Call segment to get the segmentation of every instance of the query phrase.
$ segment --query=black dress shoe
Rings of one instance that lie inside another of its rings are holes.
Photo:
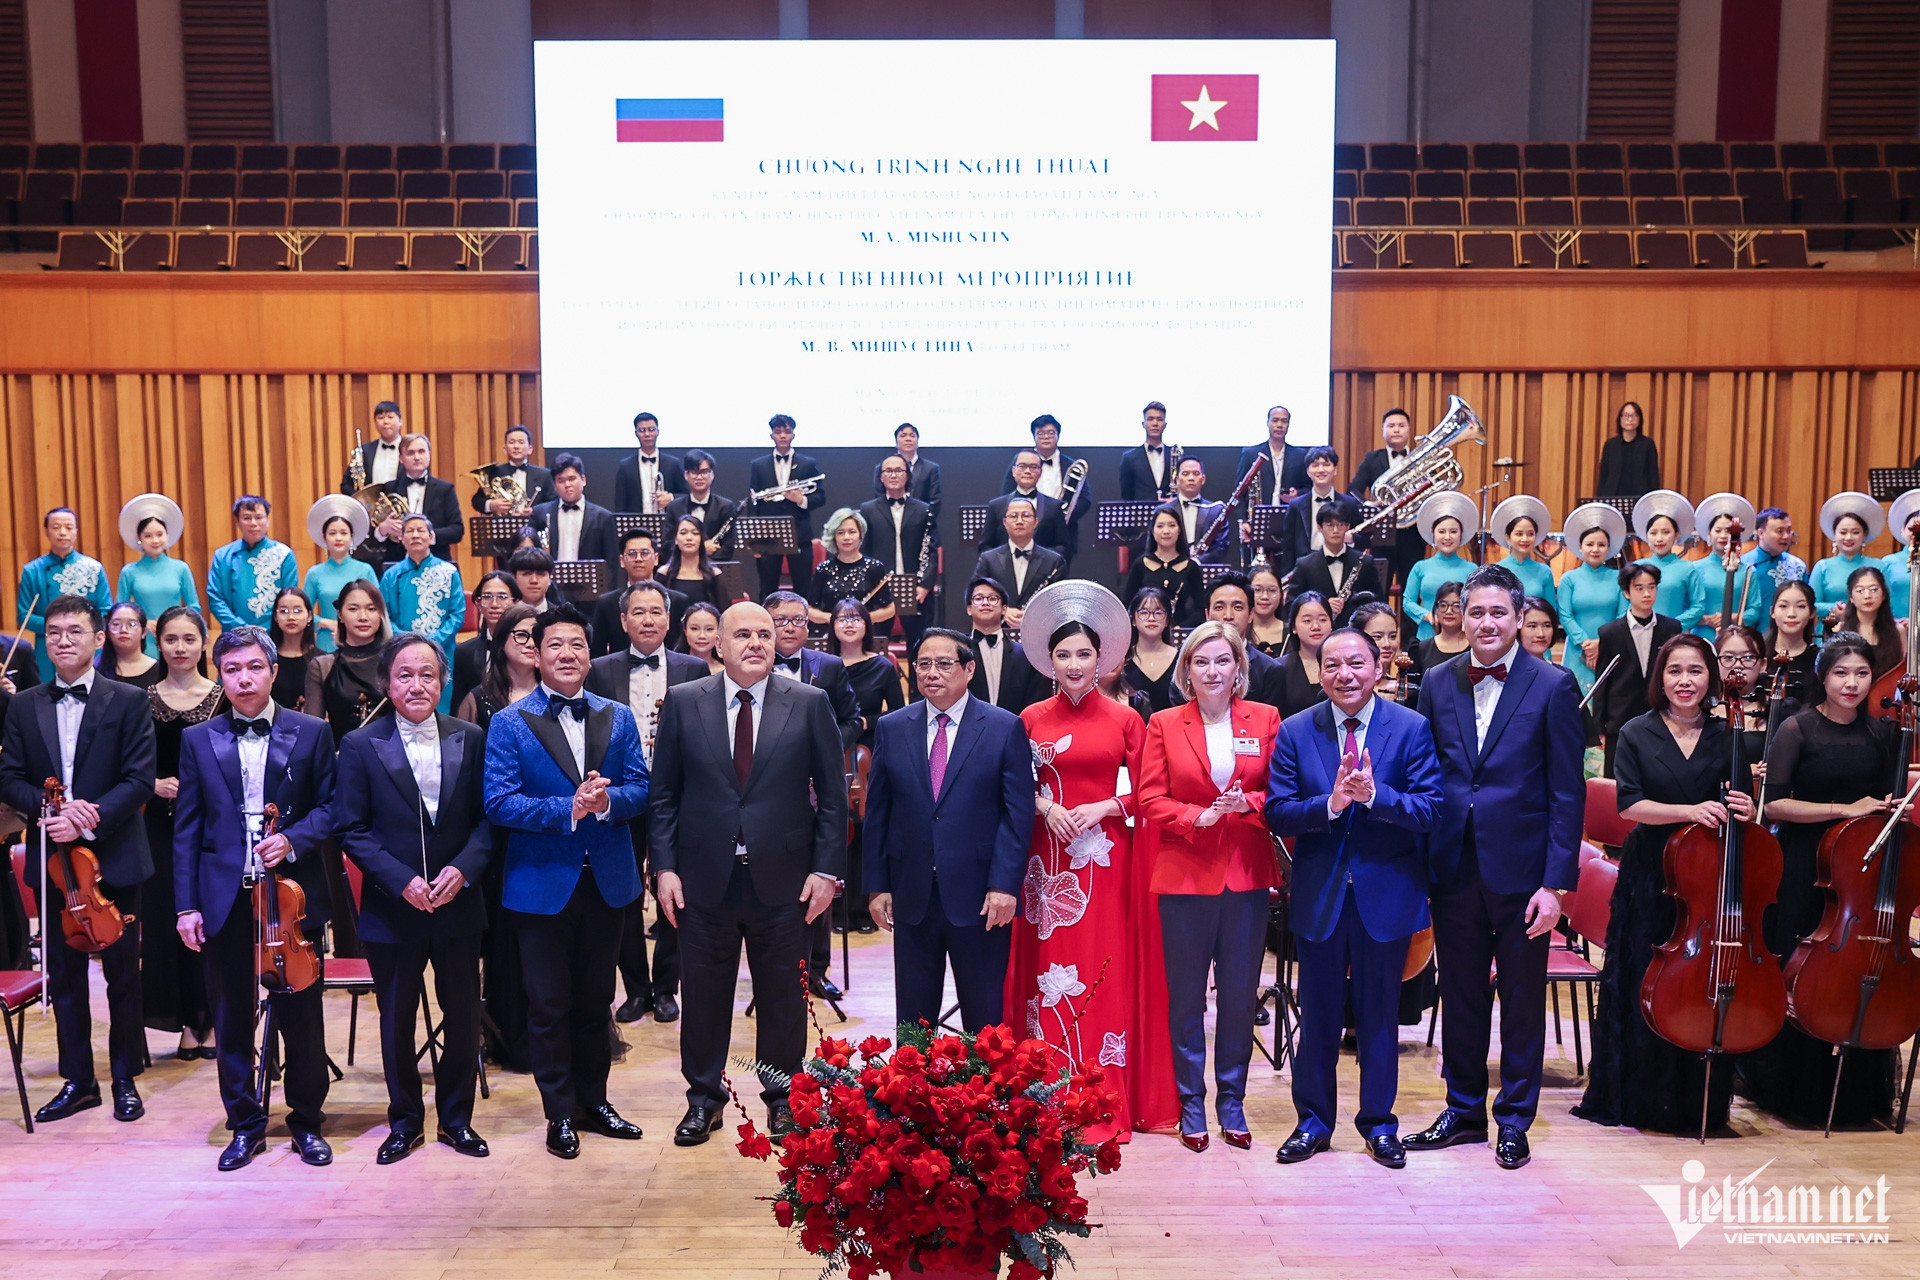
[[[655,1021],[659,1023],[670,1023],[678,1020],[680,1012],[677,1002],[671,994],[656,996],[653,1008]]]
[[[642,1128],[622,1118],[611,1105],[603,1102],[597,1106],[585,1109],[573,1122],[578,1126],[606,1137],[628,1140],[637,1140],[643,1137]]]
[[[117,1121],[128,1122],[140,1119],[145,1113],[144,1104],[132,1080],[114,1080],[111,1085],[114,1116]]]
[[[460,1125],[450,1128],[441,1127],[437,1133],[437,1141],[452,1148],[460,1154],[484,1159],[490,1155],[488,1144],[470,1126]]]
[[[236,1133],[218,1159],[218,1170],[224,1172],[235,1171],[245,1167],[265,1148],[264,1136]]]
[[[1396,1134],[1382,1133],[1369,1137],[1367,1141],[1368,1155],[1378,1163],[1389,1168],[1399,1169],[1405,1166],[1406,1154],[1404,1145]]]
[[[862,935],[870,935],[878,932],[878,927],[876,923],[871,920],[866,920],[856,924],[856,931]]]
[[[723,1122],[718,1109],[702,1105],[690,1105],[685,1115],[675,1128],[673,1140],[676,1146],[689,1147],[704,1144],[711,1133],[720,1129]]]
[[[793,1132],[796,1127],[788,1101],[782,1100],[769,1105],[767,1134],[776,1145],[782,1143],[787,1135]]]
[[[304,1132],[294,1132],[292,1136],[292,1144],[303,1163],[316,1167],[323,1167],[332,1164],[333,1154],[330,1145],[318,1133]]]
[[[68,1080],[50,1101],[37,1110],[34,1117],[37,1123],[56,1121],[102,1105],[102,1097],[97,1081],[83,1087]]]
[[[568,1120],[548,1121],[546,1140],[546,1147],[551,1153],[564,1159],[573,1159],[577,1157],[580,1149],[579,1138],[572,1121]]]
[[[1257,1006],[1254,1018],[1254,1026],[1268,1026],[1271,1022],[1271,1010],[1265,1005]]]
[[[1495,1145],[1496,1162],[1501,1168],[1511,1170],[1518,1169],[1530,1161],[1530,1145],[1525,1130],[1513,1125],[1500,1125]]]
[[[1461,1144],[1486,1142],[1488,1134],[1484,1125],[1474,1127],[1469,1125],[1464,1114],[1450,1110],[1443,1113],[1427,1128],[1402,1139],[1404,1148],[1409,1151],[1434,1150]]]
[[[1277,1163],[1289,1165],[1304,1162],[1316,1154],[1330,1149],[1330,1136],[1314,1134],[1306,1129],[1297,1127],[1281,1146],[1276,1155]]]
[[[837,1001],[843,998],[843,992],[830,978],[822,977],[817,977],[812,980],[812,991],[815,996],[832,1001]]]
[[[217,1060],[218,1050],[216,1045],[205,1044],[198,1047],[197,1052],[197,1057],[202,1060],[212,1061]]]
[[[383,1166],[395,1163],[405,1158],[424,1144],[424,1134],[394,1129],[378,1148],[376,1154],[376,1163]]]
[[[630,1023],[640,1020],[651,1008],[651,1001],[643,996],[636,995],[630,997],[617,1008],[614,1017],[619,1023]]]

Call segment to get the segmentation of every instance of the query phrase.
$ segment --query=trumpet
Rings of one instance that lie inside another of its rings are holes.
[[[506,501],[509,505],[508,515],[524,514],[532,509],[526,491],[520,482],[512,475],[495,475],[491,467],[480,467],[469,470],[469,474],[477,479],[480,489],[488,501]]]
[[[747,500],[754,505],[779,499],[790,490],[798,490],[804,495],[810,496],[823,484],[826,477],[821,474],[791,481],[786,485],[751,492]]]

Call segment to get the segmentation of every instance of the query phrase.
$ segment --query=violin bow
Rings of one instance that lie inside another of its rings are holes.
[[[28,604],[19,627],[14,634],[4,664],[0,664],[0,675],[5,675],[5,668],[10,667],[17,653],[25,631],[41,596],[37,591]]]

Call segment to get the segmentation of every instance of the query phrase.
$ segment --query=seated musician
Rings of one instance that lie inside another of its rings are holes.
[[[490,464],[483,469],[488,479],[508,479],[518,486],[522,499],[517,505],[503,498],[489,498],[484,486],[477,488],[471,500],[472,509],[483,514],[506,515],[551,500],[554,494],[553,481],[549,470],[532,462],[533,443],[530,430],[522,424],[508,427],[504,437],[505,461]]]
[[[531,513],[531,524],[544,533],[544,544],[557,563],[599,559],[607,564],[609,577],[620,576],[618,537],[612,511],[584,499],[587,479],[584,461],[575,454],[562,453],[552,460],[556,499],[537,505]],[[539,598],[523,592],[523,598],[530,602]]]
[[[673,497],[664,510],[665,529],[674,530],[681,520],[690,517],[699,520],[704,533],[708,557],[731,561],[735,551],[735,518],[740,511],[737,503],[713,492],[717,464],[712,455],[703,449],[689,449],[683,457],[684,474],[688,490]]]
[[[1302,556],[1323,549],[1323,540],[1317,514],[1340,496],[1334,484],[1340,456],[1331,446],[1314,446],[1307,450],[1306,461],[1311,488],[1288,503],[1283,513],[1281,534],[1282,546],[1279,562],[1284,565],[1294,564]]]
[[[544,549],[537,547],[519,547],[509,556],[506,563],[507,570],[513,577],[519,592],[519,600],[531,605],[537,612],[543,612],[564,599],[552,585],[554,558]]]
[[[1315,517],[1323,548],[1302,554],[1293,564],[1291,596],[1317,590],[1334,605],[1333,625],[1342,627],[1356,600],[1364,594],[1379,600],[1386,594],[1371,556],[1348,544],[1349,531],[1357,519],[1356,504],[1346,495],[1338,495],[1319,507]]]
[[[625,578],[611,589],[597,597],[591,614],[593,655],[598,658],[614,652],[625,644],[626,636],[622,620],[623,598],[627,589],[640,583],[656,581],[659,560],[654,535],[641,527],[621,536],[620,562]],[[662,585],[669,609],[669,625],[665,642],[673,646],[679,642],[681,622],[689,600],[685,594]]]
[[[1037,488],[1042,468],[1039,454],[1031,450],[1022,450],[1016,454],[1010,467],[1013,483],[1010,489],[989,502],[978,548],[983,553],[1006,543],[1007,535],[1004,521],[1009,502],[1024,499],[1034,507],[1036,526],[1035,538],[1044,547],[1066,560],[1070,534],[1058,499],[1045,494]]]

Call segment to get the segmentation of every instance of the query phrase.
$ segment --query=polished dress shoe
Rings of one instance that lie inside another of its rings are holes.
[[[129,1080],[114,1080],[111,1085],[114,1117],[117,1121],[128,1122],[140,1119],[145,1113],[144,1104],[133,1081]]]
[[[1265,1026],[1270,1025],[1272,1018],[1270,1009],[1265,1005],[1261,1005],[1256,1008],[1254,1019],[1254,1026]]]
[[[381,1143],[376,1153],[376,1163],[383,1166],[395,1163],[405,1158],[424,1144],[424,1135],[397,1128]]]
[[[669,1023],[679,1020],[680,1010],[676,1000],[671,994],[664,994],[655,998],[653,1009],[655,1021],[659,1023]]]
[[[767,1134],[776,1145],[782,1143],[787,1135],[793,1132],[796,1128],[792,1112],[787,1101],[781,1100],[769,1105]]]
[[[217,1046],[210,1044],[203,1044],[197,1048],[197,1057],[201,1060],[212,1061],[217,1060],[218,1054]]]
[[[643,1137],[642,1128],[622,1118],[611,1105],[604,1102],[585,1110],[573,1120],[577,1126],[607,1137],[628,1140],[637,1140]]]
[[[488,1144],[470,1126],[458,1125],[451,1128],[442,1127],[437,1130],[437,1141],[452,1148],[461,1155],[482,1158],[490,1156]]]
[[[837,1001],[843,998],[843,992],[830,978],[822,977],[817,977],[812,980],[812,991],[815,996],[832,1001]]]
[[[1279,1149],[1276,1156],[1277,1163],[1289,1165],[1304,1162],[1316,1154],[1330,1149],[1330,1136],[1317,1135],[1306,1129],[1297,1127]]]
[[[218,1159],[218,1170],[224,1172],[235,1171],[245,1167],[265,1148],[264,1136],[236,1133]]]
[[[1206,1132],[1196,1133],[1181,1132],[1179,1136],[1181,1142],[1188,1150],[1198,1153],[1205,1152],[1210,1144],[1210,1137]]]
[[[546,1140],[546,1147],[553,1154],[564,1159],[573,1159],[578,1156],[580,1149],[579,1138],[572,1121],[568,1120],[548,1121]]]
[[[1518,1169],[1530,1161],[1530,1145],[1525,1130],[1513,1125],[1500,1125],[1495,1145],[1496,1162],[1501,1168],[1511,1170]]]
[[[869,919],[861,922],[856,925],[856,932],[862,935],[871,935],[878,932],[878,927],[876,923]]]
[[[1252,1141],[1252,1136],[1249,1130],[1221,1127],[1220,1132],[1221,1136],[1227,1144],[1237,1149],[1244,1150],[1250,1149]]]
[[[675,1128],[673,1140],[676,1146],[689,1147],[704,1144],[711,1133],[722,1128],[722,1119],[718,1109],[698,1104],[690,1105],[685,1115]]]
[[[1455,1145],[1486,1142],[1488,1136],[1484,1124],[1477,1127],[1471,1126],[1462,1112],[1444,1111],[1428,1128],[1403,1138],[1403,1145],[1408,1151],[1436,1150]]]
[[[318,1133],[304,1132],[294,1132],[292,1136],[292,1144],[303,1163],[317,1167],[323,1167],[332,1164],[333,1154],[330,1145]]]
[[[1396,1169],[1404,1167],[1406,1159],[1405,1147],[1397,1135],[1392,1133],[1382,1133],[1373,1135],[1367,1139],[1367,1148],[1369,1156],[1376,1162],[1386,1167]]]
[[[36,1111],[34,1118],[37,1123],[56,1121],[102,1105],[102,1097],[97,1081],[84,1086],[67,1081],[50,1101]]]
[[[645,997],[636,995],[630,997],[617,1008],[614,1017],[619,1023],[631,1023],[639,1020],[651,1010],[651,1001]]]

